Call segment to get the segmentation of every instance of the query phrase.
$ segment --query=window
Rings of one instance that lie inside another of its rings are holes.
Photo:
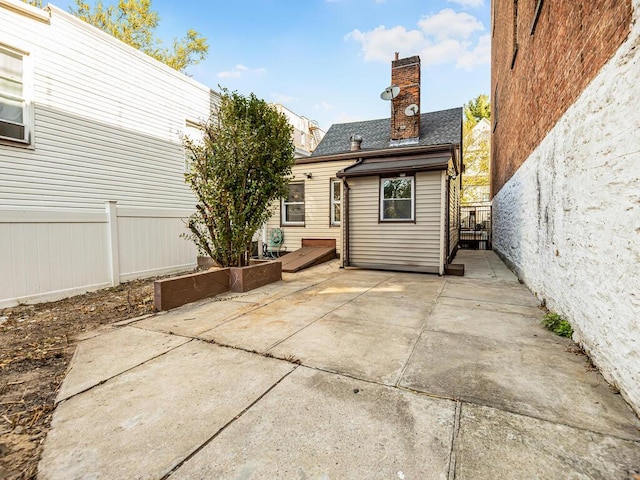
[[[304,182],[299,183],[291,183],[289,186],[289,190],[287,198],[283,199],[281,206],[281,222],[283,226],[304,226],[305,222],[305,207]]]
[[[543,0],[537,0],[537,3],[531,28],[530,33],[530,35],[534,35],[542,7],[543,3]]]
[[[29,143],[30,137],[30,113],[27,108],[27,102],[25,98],[24,79],[24,56],[14,51],[0,47],[0,139]]]
[[[380,199],[380,221],[414,221],[414,177],[394,177],[392,178],[381,178]]]
[[[341,180],[332,179],[331,181],[330,194],[331,198],[330,205],[330,226],[339,226],[341,222]]]
[[[515,65],[516,58],[518,51],[518,41],[517,43],[518,37],[518,0],[513,0],[513,52],[511,64],[511,69],[513,69]]]

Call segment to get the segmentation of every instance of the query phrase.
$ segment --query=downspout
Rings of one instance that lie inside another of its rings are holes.
[[[343,187],[344,203],[343,220],[344,225],[343,230],[343,250],[341,260],[341,269],[349,265],[349,186],[347,181],[345,177],[343,177],[342,181]]]

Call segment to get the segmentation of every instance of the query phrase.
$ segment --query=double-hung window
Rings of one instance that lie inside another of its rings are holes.
[[[332,179],[330,186],[330,226],[339,226],[341,221],[341,180]]]
[[[0,46],[0,139],[28,143],[30,139],[30,114],[25,96],[24,79],[24,55]]]
[[[289,189],[288,196],[282,200],[281,209],[281,222],[283,226],[304,226],[305,222],[305,201],[304,182],[289,183]]]
[[[380,179],[380,221],[414,221],[415,203],[415,198],[414,177],[389,177]]]

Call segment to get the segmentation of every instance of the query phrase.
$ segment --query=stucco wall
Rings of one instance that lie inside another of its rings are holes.
[[[630,36],[512,177],[494,198],[494,248],[509,261],[532,291],[551,309],[567,317],[576,331],[574,338],[581,343],[610,383],[617,387],[636,411],[640,414],[640,134],[640,110],[637,106],[640,90],[638,75],[640,68],[640,0],[633,0],[634,24]]]

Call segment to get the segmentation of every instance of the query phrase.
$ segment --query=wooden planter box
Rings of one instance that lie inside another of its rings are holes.
[[[159,311],[167,310],[229,291],[236,292],[245,292],[282,279],[282,263],[273,261],[244,267],[234,267],[201,272],[160,280],[154,281],[154,310]]]

